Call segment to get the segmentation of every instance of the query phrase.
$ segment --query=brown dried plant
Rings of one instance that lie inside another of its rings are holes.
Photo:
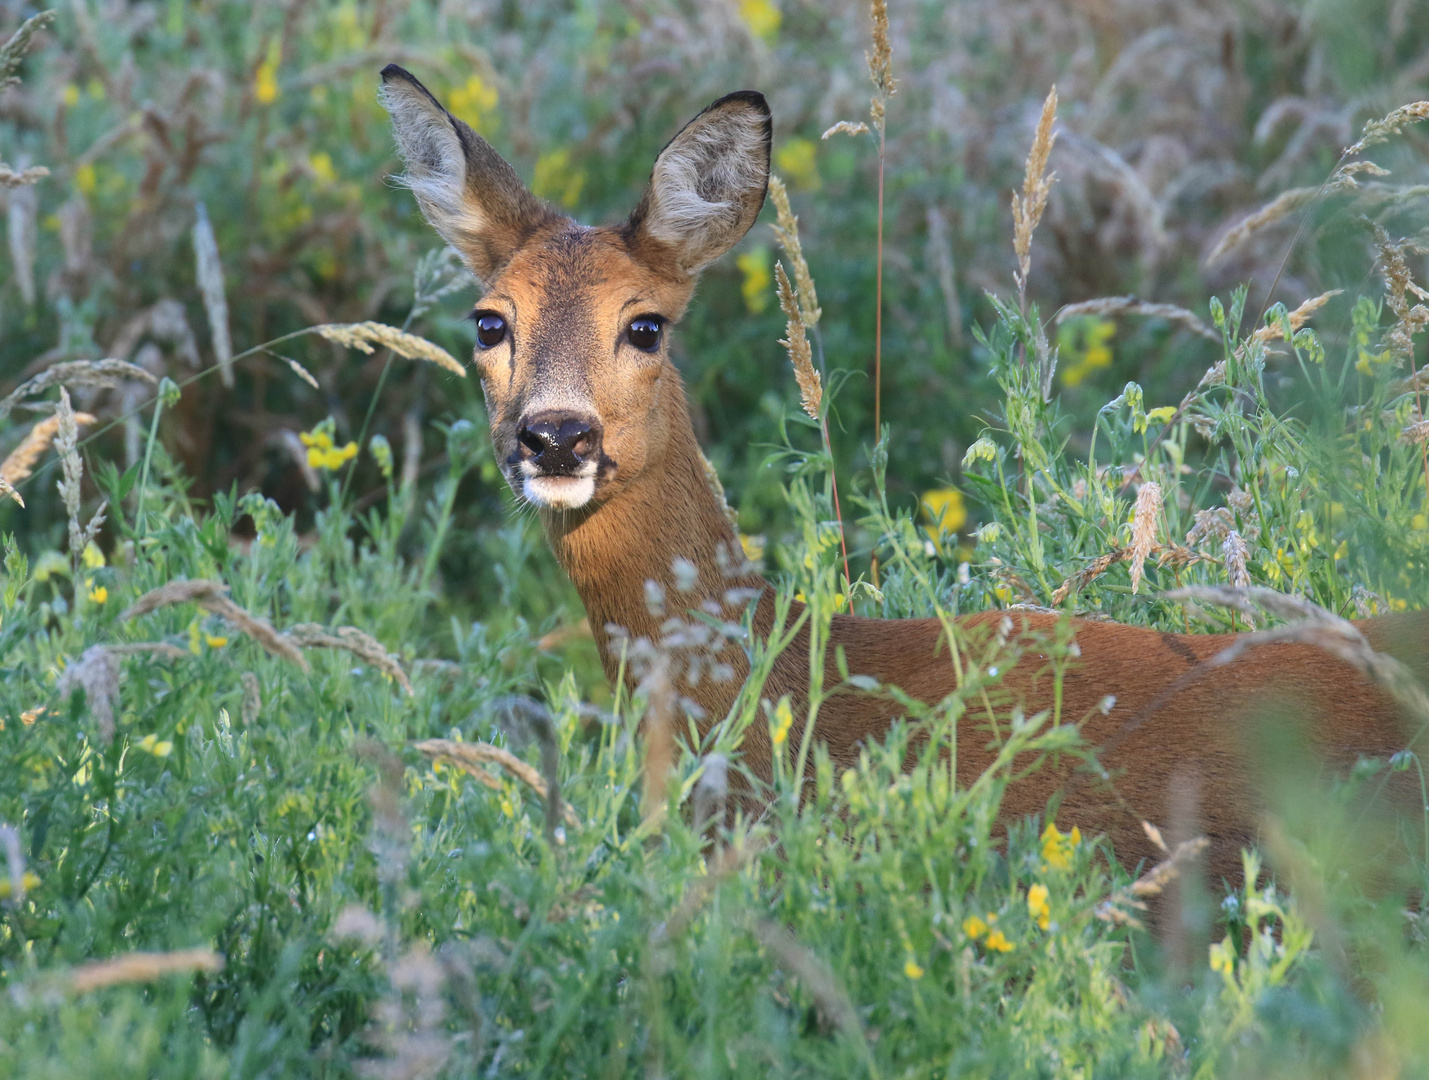
[[[283,635],[304,648],[327,648],[345,651],[367,662],[397,682],[410,697],[414,692],[410,680],[396,657],[391,654],[374,638],[358,628],[349,626],[338,627],[332,632],[317,623],[302,623],[289,627]]]
[[[450,353],[426,339],[391,326],[371,321],[350,324],[321,324],[308,329],[337,344],[369,354],[374,352],[374,346],[382,346],[405,358],[426,360],[465,378],[466,370]]]
[[[203,579],[170,582],[146,593],[120,615],[120,621],[129,621],[164,607],[181,603],[192,602],[228,621],[270,653],[293,662],[305,673],[311,672],[310,666],[295,642],[276,631],[268,620],[254,615],[232,601],[227,594],[227,586],[221,582]]]
[[[211,973],[222,970],[224,963],[222,956],[209,949],[195,948],[161,953],[155,952],[136,952],[106,960],[84,964],[71,969],[66,975],[64,981],[72,992],[81,994],[118,985],[153,982],[170,974]]]
[[[1130,550],[1132,594],[1137,594],[1142,579],[1145,562],[1155,543],[1158,518],[1162,503],[1162,493],[1160,485],[1152,480],[1141,485],[1135,506]]]
[[[1030,247],[1033,236],[1042,218],[1055,176],[1047,173],[1047,164],[1056,139],[1054,128],[1058,100],[1056,87],[1053,86],[1044,102],[1032,145],[1026,160],[1023,188],[1020,195],[1014,194],[1012,202],[1014,225],[1014,250],[1019,266],[1014,276],[1018,289],[1021,309],[1025,314],[1027,280],[1030,270]]]
[[[770,198],[776,209],[776,222],[771,226],[778,242],[788,258],[793,269],[797,296],[804,329],[811,332],[816,329],[822,313],[811,274],[803,252],[798,230],[798,218],[792,213],[785,184],[779,176],[771,174],[768,187]]]
[[[522,782],[544,801],[549,800],[549,787],[539,771],[507,750],[484,742],[457,742],[441,739],[430,739],[412,743],[413,747],[431,760],[447,762],[463,770],[487,786],[498,790],[501,782],[482,766],[490,764],[498,765]],[[560,809],[563,820],[570,828],[580,827],[580,819],[569,803],[561,802]]]
[[[29,477],[40,458],[53,442],[59,430],[59,416],[52,415],[37,422],[26,436],[10,453],[0,465],[0,478],[7,486],[17,484]],[[89,413],[75,412],[74,421],[78,428],[96,423],[96,417]]]

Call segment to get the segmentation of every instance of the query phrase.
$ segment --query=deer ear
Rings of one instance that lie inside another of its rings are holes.
[[[648,188],[630,220],[631,234],[658,242],[672,252],[681,270],[693,274],[733,247],[753,225],[765,200],[769,173],[772,126],[769,108],[763,94],[742,90],[719,99],[686,125],[657,156]]]
[[[457,250],[478,278],[488,280],[499,271],[536,228],[557,215],[527,190],[513,169],[490,145],[462,121],[452,116],[412,74],[392,63],[381,71],[380,101],[392,117],[395,138],[408,171],[398,181],[412,190],[425,217],[443,238]]]

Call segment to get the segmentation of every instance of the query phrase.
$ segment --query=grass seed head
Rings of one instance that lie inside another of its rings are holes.
[[[465,368],[448,352],[424,338],[378,322],[367,321],[353,324],[323,324],[312,327],[311,331],[337,344],[369,354],[374,353],[374,346],[385,346],[404,358],[426,360],[463,377],[467,374]]]
[[[224,386],[231,389],[234,384],[232,365],[232,350],[224,274],[215,235],[204,204],[198,202],[192,236],[196,265],[196,275],[210,327],[212,344]]]
[[[770,197],[776,209],[777,219],[772,227],[777,240],[793,267],[798,303],[806,330],[812,331],[817,325],[822,313],[818,303],[814,283],[803,253],[798,231],[798,218],[792,213],[785,184],[778,175],[771,175],[769,182]]]
[[[1030,247],[1033,235],[1041,220],[1055,176],[1046,172],[1048,161],[1056,138],[1054,127],[1058,98],[1054,85],[1044,102],[1032,145],[1027,158],[1023,185],[1021,195],[1014,194],[1012,205],[1014,221],[1014,249],[1018,262],[1017,282],[1020,294],[1025,295],[1026,282],[1030,269]]]
[[[1224,234],[1204,260],[1206,268],[1213,268],[1254,236],[1285,218],[1310,202],[1320,193],[1320,188],[1304,187],[1287,190],[1258,210],[1244,218]]]
[[[1135,507],[1131,547],[1131,584],[1133,594],[1137,593],[1142,579],[1145,561],[1155,544],[1158,518],[1162,504],[1162,491],[1160,485],[1152,480],[1141,484]]]
[[[817,422],[822,399],[821,379],[813,364],[811,347],[808,340],[801,310],[782,263],[776,263],[777,286],[781,307],[787,319],[786,338],[780,341],[788,351],[801,395],[801,404],[808,415]]]

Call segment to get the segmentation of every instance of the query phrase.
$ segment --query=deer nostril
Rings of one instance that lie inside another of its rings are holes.
[[[517,434],[521,456],[546,474],[573,474],[593,454],[599,452],[600,436],[599,425],[580,417],[567,414],[546,414],[530,420],[521,426]]]
[[[541,424],[538,428],[524,427],[518,432],[518,440],[522,446],[532,454],[538,456],[550,446],[549,429]]]

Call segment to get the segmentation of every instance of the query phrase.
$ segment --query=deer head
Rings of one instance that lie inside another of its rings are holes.
[[[690,121],[658,155],[646,193],[626,222],[594,228],[581,225],[538,200],[487,142],[449,112],[406,70],[391,64],[383,70],[382,102],[391,115],[409,186],[427,219],[466,262],[485,288],[472,316],[477,325],[477,360],[497,457],[516,495],[550,514],[587,514],[663,469],[671,452],[687,453],[682,437],[689,421],[682,386],[669,355],[669,334],[690,301],[698,272],[737,243],[754,223],[766,195],[771,133],[770,113],[762,94],[746,91],[727,95]]]

